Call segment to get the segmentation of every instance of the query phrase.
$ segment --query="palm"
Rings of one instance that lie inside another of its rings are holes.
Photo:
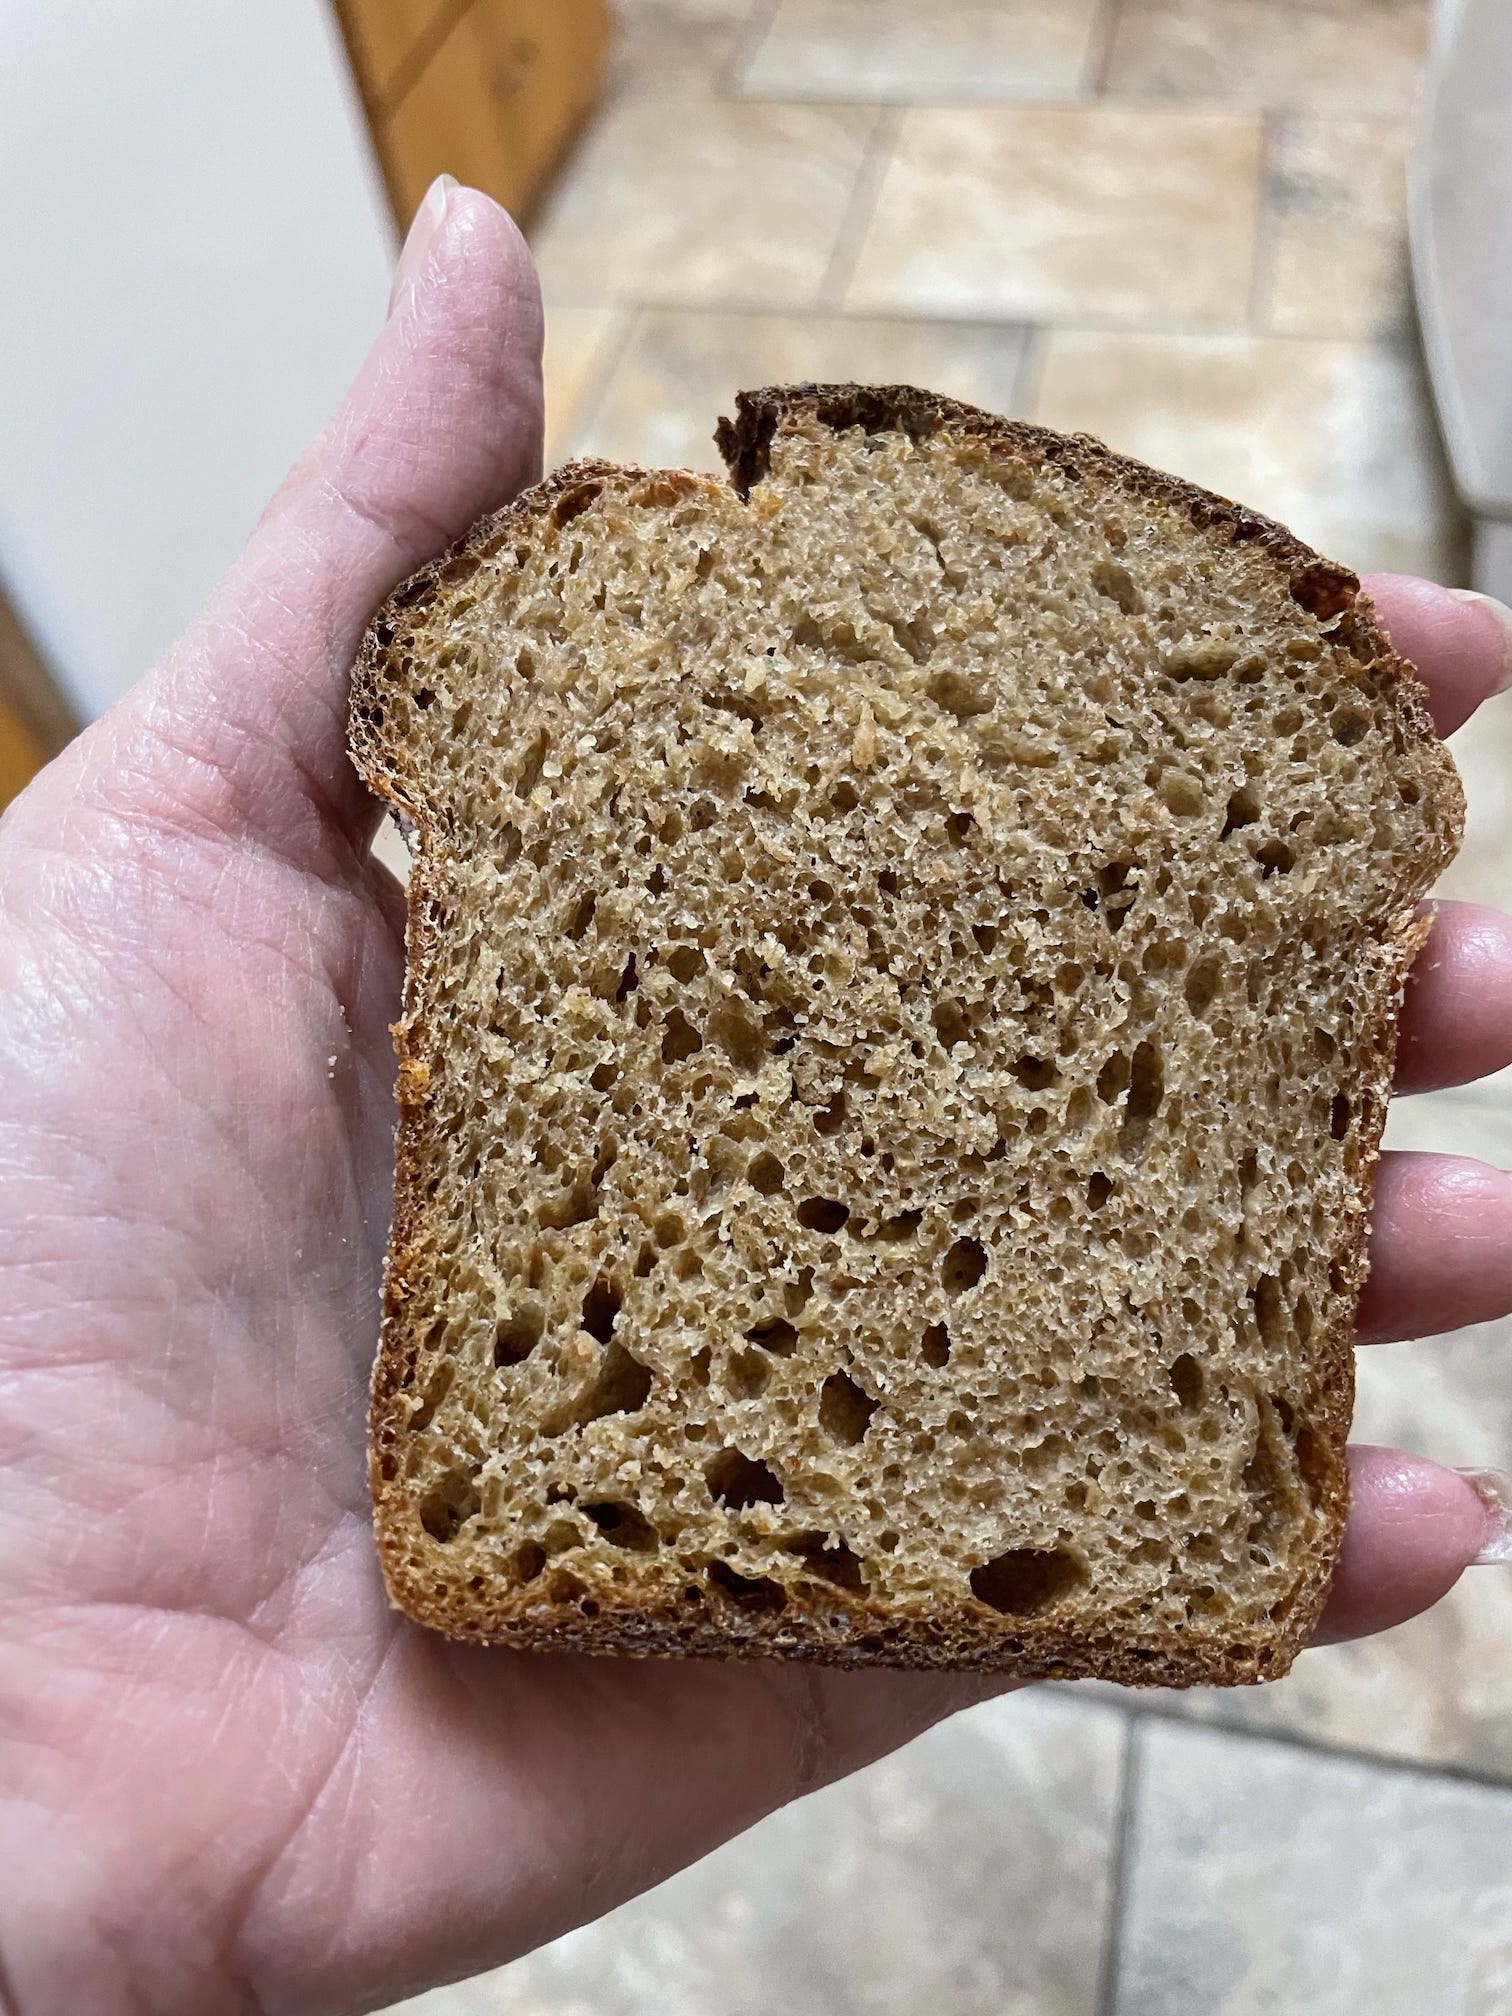
[[[170,660],[12,809],[0,837],[0,1003],[7,1061],[0,1149],[12,1211],[0,1234],[10,1290],[0,1311],[0,1437],[8,1566],[0,1676],[0,1832],[14,1869],[0,1943],[22,2008],[355,2008],[498,1959],[606,1906],[807,1785],[856,1764],[982,1691],[960,1679],[523,1657],[447,1645],[387,1610],[370,1539],[363,1423],[391,1174],[391,1021],[403,970],[398,890],[367,853],[372,815],[341,753],[345,669],[366,611],[402,572],[529,474],[539,422],[528,277],[498,212],[468,197],[433,256],[432,290],[392,323],[347,412],[301,466],[215,603]],[[1367,1491],[1334,1617],[1356,1627],[1390,1620],[1438,1594],[1474,1549],[1470,1504],[1425,1470],[1412,1488],[1442,1501],[1433,1543],[1383,1556]],[[1483,1271],[1476,1287],[1401,1289],[1415,1329],[1414,1291],[1453,1322],[1506,1295]],[[1475,1069],[1500,1061],[1466,1024],[1455,1038]]]

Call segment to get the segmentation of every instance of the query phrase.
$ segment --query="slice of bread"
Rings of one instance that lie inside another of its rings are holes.
[[[745,395],[719,435],[733,481],[580,462],[516,501],[398,591],[373,623],[355,679],[355,760],[415,832],[394,1225],[371,1430],[378,1543],[393,1599],[416,1619],[460,1638],[592,1651],[763,1654],[1180,1684],[1246,1681],[1284,1671],[1320,1612],[1345,1515],[1352,1329],[1403,974],[1423,932],[1414,905],[1457,845],[1462,794],[1419,694],[1353,579],[1270,522],[1104,450],[903,388],[801,387]]]

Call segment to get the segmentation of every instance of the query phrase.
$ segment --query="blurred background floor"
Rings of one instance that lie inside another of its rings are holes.
[[[1107,441],[1261,507],[1349,565],[1464,579],[1464,531],[1439,449],[1410,309],[1402,173],[1431,37],[1428,0],[838,0],[622,0],[605,100],[533,231],[548,298],[549,460],[582,453],[716,469],[712,425],[741,386],[799,377],[909,381]],[[1429,1617],[1365,1645],[1305,1656],[1290,1679],[1259,1693],[1123,1698],[1097,1688],[1041,1690],[971,1712],[889,1761],[773,1819],[647,1897],[499,1973],[405,2006],[416,2016],[836,2016],[930,2010],[937,2016],[1486,2016],[1512,2009],[1512,1575],[1481,1570]],[[1512,1462],[1508,1324],[1363,1354],[1357,1440],[1394,1442],[1456,1464]],[[1472,803],[1470,837],[1445,893],[1495,903],[1512,896],[1512,701],[1502,699],[1454,741]],[[1397,1106],[1387,1139],[1512,1164],[1512,1087],[1498,1081]]]

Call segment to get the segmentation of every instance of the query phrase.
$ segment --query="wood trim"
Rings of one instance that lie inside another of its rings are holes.
[[[401,221],[392,165],[381,142],[385,82],[388,74],[382,44],[374,42],[365,30],[369,11],[366,0],[330,0],[330,10],[340,34],[350,71],[360,101],[373,152],[383,183],[395,229],[402,235],[408,220]]]
[[[524,222],[594,102],[612,26],[606,0],[391,0],[332,0],[397,228],[402,233],[433,178],[449,171],[485,190]]]
[[[0,694],[23,732],[36,747],[38,766],[58,753],[76,735],[81,725],[69,703],[65,700],[30,635],[9,600],[0,581]]]
[[[405,53],[390,77],[379,99],[377,113],[381,122],[386,122],[404,101],[436,55],[478,0],[440,0],[422,33]],[[372,0],[343,0],[348,7],[358,4],[370,5]]]

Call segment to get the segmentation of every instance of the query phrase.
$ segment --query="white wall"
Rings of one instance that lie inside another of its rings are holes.
[[[1465,8],[1465,0],[1432,0],[1431,26],[1433,47],[1436,55],[1449,46]]]
[[[320,0],[0,0],[0,569],[13,600],[82,716],[105,708],[172,638],[232,556],[286,467],[336,403],[384,312],[393,247],[391,225],[338,39]]]

